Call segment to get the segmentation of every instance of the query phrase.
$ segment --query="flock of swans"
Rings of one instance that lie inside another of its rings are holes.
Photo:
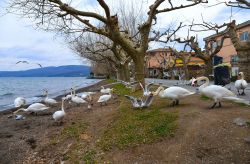
[[[81,104],[87,104],[87,109],[91,109],[93,105],[93,100],[92,95],[96,93],[94,92],[85,92],[80,95],[77,95],[75,90],[76,89],[72,88],[70,90],[70,94],[66,95],[67,96],[62,97],[61,104],[61,109],[53,113],[52,118],[57,122],[62,121],[66,114],[64,107],[64,105],[65,101],[69,101],[69,103],[73,103],[77,105],[78,106]],[[34,103],[25,108],[22,107],[26,105],[26,101],[24,97],[17,97],[14,101],[14,106],[19,109],[13,112],[13,114],[17,117],[15,117],[18,121],[18,118],[22,116],[20,115],[15,115],[20,111],[29,112],[37,114],[38,113],[42,111],[46,110],[50,108],[50,106],[54,106],[58,104],[58,102],[54,99],[49,97],[48,94],[48,90],[44,90],[44,95],[45,97],[41,103]],[[103,88],[100,91],[102,94],[99,98],[97,102],[101,105],[106,104],[107,106],[107,101],[111,100],[113,89],[101,87]]]
[[[140,85],[143,91],[142,98],[138,98],[133,96],[128,95],[124,95],[131,103],[134,108],[144,108],[148,107],[152,104],[154,97],[158,95],[161,98],[166,98],[172,100],[172,106],[180,105],[179,104],[180,99],[195,94],[195,92],[192,92],[184,88],[177,86],[171,86],[165,89],[161,84],[155,91],[150,91],[150,87],[152,87],[155,83],[150,83],[144,86],[140,82]],[[243,99],[237,97],[237,95],[228,89],[224,87],[216,85],[209,85],[209,78],[202,76],[204,77],[198,77],[197,79],[193,78],[190,81],[192,86],[197,86],[198,82],[205,81],[205,83],[201,85],[198,89],[201,94],[206,96],[214,100],[214,104],[210,107],[213,108],[218,104],[218,107],[221,107],[221,101],[226,100],[243,103],[249,105],[249,102]],[[92,94],[96,94],[93,92],[86,92],[80,95],[81,96],[77,95],[75,89],[71,88],[69,95],[62,97],[61,104],[61,109],[53,113],[52,118],[57,122],[62,121],[66,114],[64,107],[65,101],[70,101],[70,103],[74,103],[78,106],[81,104],[88,104],[87,108],[90,109],[93,105],[93,101]],[[34,103],[25,108],[22,107],[26,105],[26,101],[24,97],[19,97],[14,100],[15,107],[19,109],[12,113],[15,114],[20,111],[30,112],[37,113],[48,109],[52,106],[53,106],[59,103],[56,100],[49,97],[48,94],[48,90],[44,90],[45,96],[43,102],[46,104],[40,103]],[[102,94],[97,101],[102,106],[103,104],[107,105],[107,102],[112,98],[113,88],[105,88],[102,86],[100,93]],[[247,83],[244,79],[244,75],[241,71],[239,74],[239,79],[235,83],[235,87],[239,95],[245,95],[244,89],[245,90],[247,86]],[[242,93],[239,91],[242,90]]]
[[[159,86],[157,90],[155,92],[151,92],[149,89],[153,84],[154,83],[149,83],[144,88],[142,84],[140,84],[143,90],[143,97],[147,97],[145,102],[140,98],[134,98],[136,97],[126,95],[125,97],[129,99],[131,102],[134,108],[138,108],[147,107],[151,104],[153,100],[153,96],[157,95],[162,98],[166,98],[172,100],[172,106],[180,105],[179,104],[180,99],[188,96],[191,95],[195,94],[195,92],[192,92],[184,88],[177,86],[172,86],[165,89],[163,86]],[[235,102],[242,103],[248,105],[250,105],[249,101],[242,99],[237,97],[237,95],[228,89],[224,87],[217,85],[209,85],[209,80],[208,78],[203,76],[203,77],[196,78],[192,78],[189,83],[193,86],[197,87],[199,82],[204,81],[206,82],[197,88],[201,94],[206,96],[215,101],[211,108],[215,108],[218,103],[218,107],[222,107],[221,102],[223,100],[233,101]],[[239,78],[235,83],[235,88],[237,89],[238,95],[245,95],[244,91],[246,88],[248,84],[247,83],[245,79],[244,81],[244,76],[243,72],[239,72],[238,76]],[[239,90],[243,90],[242,93],[239,93]]]

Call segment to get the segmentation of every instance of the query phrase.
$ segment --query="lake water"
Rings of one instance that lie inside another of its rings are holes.
[[[70,88],[72,87],[79,88],[85,87],[96,83],[100,81],[99,79],[87,79],[84,77],[1,77],[0,80],[0,111],[3,110],[9,109],[13,107],[14,107],[14,99],[17,97],[21,96],[26,98],[28,104],[34,102],[38,102],[42,100],[43,99],[42,94],[43,96],[43,89],[47,89],[49,92],[49,97],[56,97],[56,96],[70,92]]]

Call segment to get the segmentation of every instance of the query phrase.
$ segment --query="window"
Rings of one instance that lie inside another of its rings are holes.
[[[155,68],[154,71],[153,75],[155,76],[157,74],[157,70]]]
[[[215,49],[217,46],[217,42],[213,42],[212,45],[212,49]]]
[[[238,62],[238,56],[237,55],[233,55],[232,57],[231,55],[231,62]]]
[[[244,33],[240,33],[240,41],[245,41],[249,40],[249,33],[247,32],[242,32]]]

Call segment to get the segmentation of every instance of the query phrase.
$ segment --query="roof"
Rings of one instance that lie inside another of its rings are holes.
[[[217,36],[220,36],[224,34],[226,30],[224,30],[216,34],[214,34],[204,38],[202,39],[205,41],[211,38],[213,38]],[[236,28],[239,29],[244,27],[250,25],[250,20],[247,21],[237,25]]]

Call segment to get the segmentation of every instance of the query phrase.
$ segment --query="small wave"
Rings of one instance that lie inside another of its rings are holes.
[[[13,93],[9,92],[11,93],[6,93],[2,95],[0,95],[1,96],[10,96],[15,94]]]
[[[33,97],[46,97],[43,95],[36,95]]]

